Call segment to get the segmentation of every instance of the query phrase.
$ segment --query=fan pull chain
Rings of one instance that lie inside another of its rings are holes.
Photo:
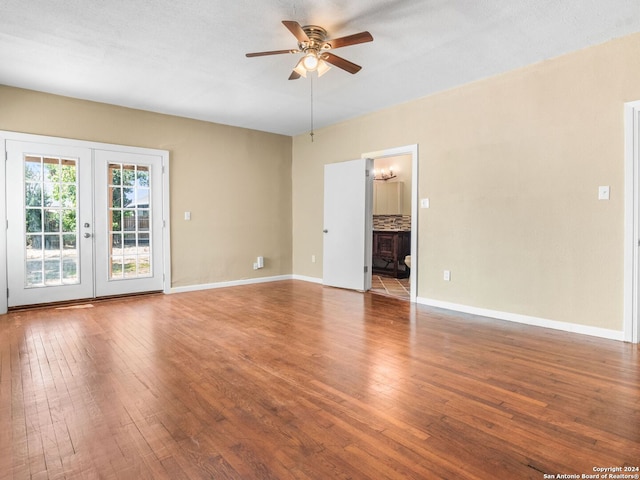
[[[314,125],[313,120],[314,122],[313,107],[313,73],[311,73],[310,76],[310,82],[311,88],[310,86],[311,92],[311,106],[310,110],[311,114],[311,119],[310,121],[311,127],[310,135],[312,143],[314,140]]]

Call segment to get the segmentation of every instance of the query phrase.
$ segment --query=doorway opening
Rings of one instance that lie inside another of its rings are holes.
[[[418,169],[418,150],[416,144],[374,152],[366,153],[361,157],[373,159],[374,177],[371,203],[372,207],[372,247],[371,292],[404,299],[415,302],[417,293],[417,217],[418,195],[417,189]]]

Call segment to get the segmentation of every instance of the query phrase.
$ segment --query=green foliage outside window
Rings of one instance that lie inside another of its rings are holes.
[[[76,207],[77,203],[76,170],[75,161],[46,158],[42,163],[40,158],[29,157],[25,165],[25,179],[26,233],[45,232],[56,233],[60,232],[71,233],[76,231],[77,225]]]

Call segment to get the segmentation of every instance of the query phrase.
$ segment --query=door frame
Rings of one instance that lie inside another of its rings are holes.
[[[417,298],[418,266],[419,267],[417,242],[418,240],[418,209],[419,205],[418,186],[418,144],[412,144],[403,146],[365,153],[361,155],[361,158],[370,158],[374,160],[389,157],[405,155],[411,155],[412,159],[411,200],[411,265],[410,274],[410,302],[415,303]],[[369,204],[372,210],[373,202],[371,198]],[[368,275],[371,277],[371,270]],[[372,211],[367,213],[372,215]],[[373,234],[371,230],[370,237]]]
[[[169,188],[169,151],[165,150],[88,141],[75,139],[39,135],[0,130],[0,146],[6,159],[0,171],[0,225],[7,225],[6,204],[6,184],[7,180],[6,169],[7,141],[18,141],[63,146],[73,146],[92,149],[92,158],[95,150],[108,150],[120,152],[160,156],[162,160],[163,168],[162,192],[163,196],[162,209],[163,231],[163,253],[162,257],[163,279],[163,292],[166,294],[170,293],[171,285],[171,258],[169,205],[170,207]],[[0,292],[6,292],[8,287],[7,252],[7,232],[6,227],[4,234],[0,234]],[[0,294],[0,315],[8,312],[8,299],[6,294]]]
[[[624,322],[623,333],[625,342],[640,343],[639,289],[640,285],[640,156],[640,101],[625,103],[624,110],[625,165],[624,176],[624,276]]]

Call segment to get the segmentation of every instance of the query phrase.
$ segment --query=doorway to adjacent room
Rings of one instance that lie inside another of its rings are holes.
[[[417,144],[364,154],[362,158],[373,158],[374,176],[372,197],[372,251],[371,292],[408,300],[415,302],[417,293],[417,203],[418,155]]]

